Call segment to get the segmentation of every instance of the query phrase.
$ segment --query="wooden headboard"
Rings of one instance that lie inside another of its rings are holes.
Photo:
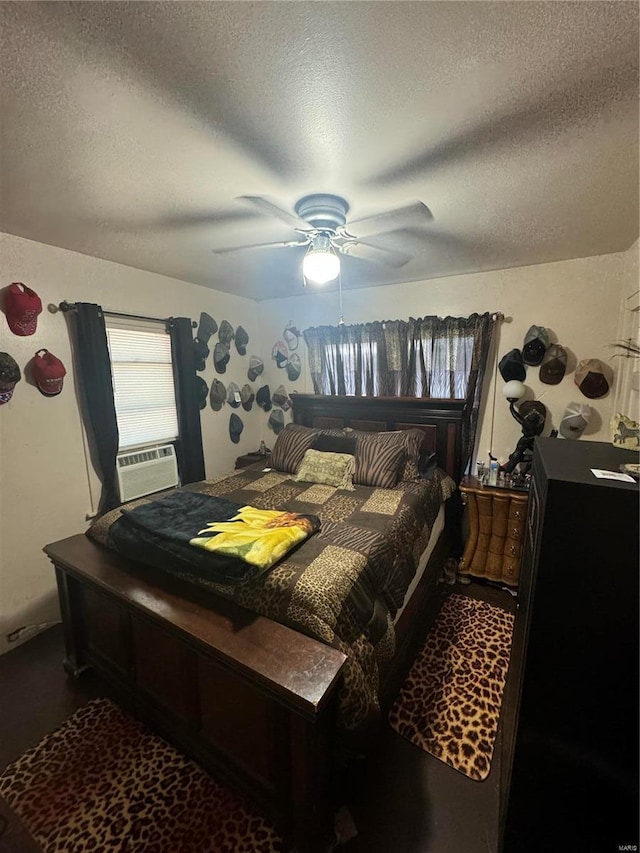
[[[424,431],[423,451],[437,451],[438,465],[457,481],[461,448],[461,423],[464,401],[420,398],[333,396],[293,393],[291,397],[295,422],[302,425],[319,428],[346,427],[364,431],[389,431],[413,428],[420,428]]]

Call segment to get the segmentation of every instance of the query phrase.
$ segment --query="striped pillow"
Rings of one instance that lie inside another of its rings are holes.
[[[358,485],[375,486],[381,488],[391,488],[396,485],[405,459],[406,450],[402,443],[396,440],[384,439],[390,433],[361,433],[356,438],[356,462],[353,482]]]
[[[290,423],[279,433],[270,457],[270,466],[277,471],[296,474],[307,450],[310,449],[320,430],[296,424]]]
[[[416,481],[420,479],[419,464],[420,448],[425,437],[421,429],[409,429],[386,432],[369,432],[353,430],[346,430],[348,435],[355,435],[357,440],[356,456],[364,451],[357,448],[364,448],[364,442],[373,442],[378,449],[393,447],[402,447],[404,451],[404,458],[400,465],[400,469],[396,476],[398,481]],[[360,470],[356,462],[356,475],[354,482],[359,483],[358,477]],[[367,475],[363,473],[363,478],[368,479]]]

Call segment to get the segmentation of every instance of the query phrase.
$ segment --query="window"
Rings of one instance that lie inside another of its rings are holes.
[[[325,358],[333,377],[341,377],[344,383],[344,395],[363,395],[376,396],[379,392],[378,376],[374,367],[377,362],[377,344],[373,342],[368,342],[357,345],[345,343],[327,345],[325,349]]]
[[[107,334],[111,363],[115,407],[119,434],[119,451],[133,448],[174,441],[178,436],[178,425],[170,337],[160,324],[106,317]]]
[[[473,354],[474,337],[459,337],[437,337],[431,340],[421,339],[420,344],[421,357],[425,369],[421,371],[419,365],[416,371],[416,395],[441,399],[466,399],[467,389]]]

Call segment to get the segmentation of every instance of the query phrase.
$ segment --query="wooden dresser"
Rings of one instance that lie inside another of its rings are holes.
[[[458,572],[461,576],[475,576],[517,587],[520,575],[520,561],[529,492],[505,488],[484,486],[474,477],[465,477],[460,486],[463,501],[468,508],[469,532]]]

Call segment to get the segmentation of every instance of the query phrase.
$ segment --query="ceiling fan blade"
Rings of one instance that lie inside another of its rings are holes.
[[[306,231],[311,230],[310,224],[305,220],[268,199],[262,196],[238,196],[237,200],[245,202],[258,208],[263,212],[278,218],[295,230],[301,230]]]
[[[361,241],[351,244],[347,244],[340,249],[341,252],[352,257],[383,264],[387,266],[398,268],[407,264],[412,258],[412,256],[404,253],[372,245]]]
[[[358,239],[404,228],[424,224],[432,220],[433,216],[428,207],[423,202],[419,201],[395,210],[388,211],[358,220],[348,222],[346,227],[349,233],[354,234]]]
[[[250,250],[269,248],[279,248],[300,247],[308,245],[309,241],[307,240],[302,240],[298,241],[284,241],[264,243],[250,244],[232,247],[227,247],[219,249],[214,249],[211,251],[215,254],[225,254]]]

